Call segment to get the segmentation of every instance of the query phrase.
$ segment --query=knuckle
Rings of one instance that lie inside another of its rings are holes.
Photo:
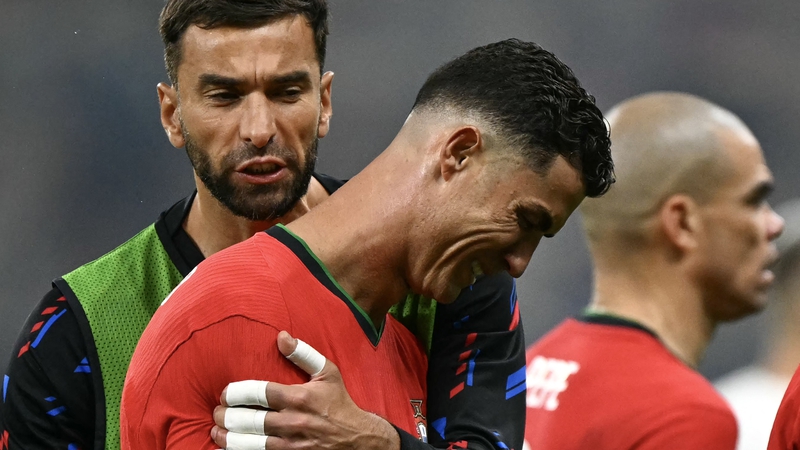
[[[296,392],[293,397],[293,402],[298,408],[305,409],[311,406],[312,401],[312,397],[310,393],[305,389],[301,389]]]

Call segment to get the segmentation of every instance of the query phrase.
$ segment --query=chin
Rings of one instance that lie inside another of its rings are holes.
[[[723,309],[718,315],[717,320],[721,322],[730,322],[742,319],[746,317],[760,312],[767,306],[767,296],[766,292],[754,292],[749,295],[740,297],[732,300],[729,307]]]
[[[435,294],[431,297],[439,303],[446,304],[451,304],[457,299],[461,292],[461,288],[453,285],[448,285],[444,291]]]

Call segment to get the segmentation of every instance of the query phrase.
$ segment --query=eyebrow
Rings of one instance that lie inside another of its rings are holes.
[[[234,87],[242,85],[245,81],[244,79],[229,77],[211,73],[205,73],[199,76],[199,83],[201,88],[213,86],[218,87]]]
[[[302,70],[298,70],[287,74],[271,77],[269,80],[270,83],[278,84],[301,83],[310,83],[311,79],[309,72]]]
[[[246,83],[246,79],[230,77],[212,73],[204,73],[199,76],[199,84],[201,88],[212,87],[224,87],[231,88],[240,86]],[[298,83],[306,85],[311,83],[311,78],[309,72],[303,70],[299,70],[284,74],[270,77],[267,80],[269,84],[274,84],[281,85],[285,84]]]

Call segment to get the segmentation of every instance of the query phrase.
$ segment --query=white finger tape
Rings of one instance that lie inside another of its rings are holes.
[[[261,435],[265,435],[264,423],[267,411],[244,408],[229,408],[225,410],[224,423],[226,429],[232,432],[248,434]]]
[[[246,434],[233,433],[229,432],[226,437],[226,450],[265,450],[268,436],[261,436]]]
[[[297,345],[295,350],[287,358],[313,377],[319,374],[324,367],[326,360],[324,356],[312,347],[300,339],[297,339]]]
[[[229,406],[246,405],[259,405],[265,408],[269,408],[266,393],[268,382],[257,380],[245,380],[231,383],[227,386],[226,397],[226,402]]]

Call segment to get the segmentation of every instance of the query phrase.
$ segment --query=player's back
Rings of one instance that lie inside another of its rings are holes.
[[[736,423],[727,405],[704,378],[672,355],[654,335],[636,324],[616,319],[604,320],[594,323],[569,319],[538,341],[527,351],[527,399],[526,444],[531,450],[628,449],[734,449],[736,440]]]
[[[213,421],[210,413],[218,403],[221,391],[229,382],[267,377],[279,383],[301,383],[309,378],[279,354],[276,344],[277,332],[284,330],[312,345],[338,365],[350,395],[359,407],[383,416],[410,433],[417,434],[417,421],[414,401],[424,399],[426,362],[423,350],[411,333],[391,318],[387,318],[382,333],[365,325],[365,316],[349,300],[321,264],[300,241],[281,228],[270,231],[279,238],[263,233],[209,257],[169,296],[146,329],[132,360],[123,395],[122,414],[122,448],[215,448],[209,436]]]

